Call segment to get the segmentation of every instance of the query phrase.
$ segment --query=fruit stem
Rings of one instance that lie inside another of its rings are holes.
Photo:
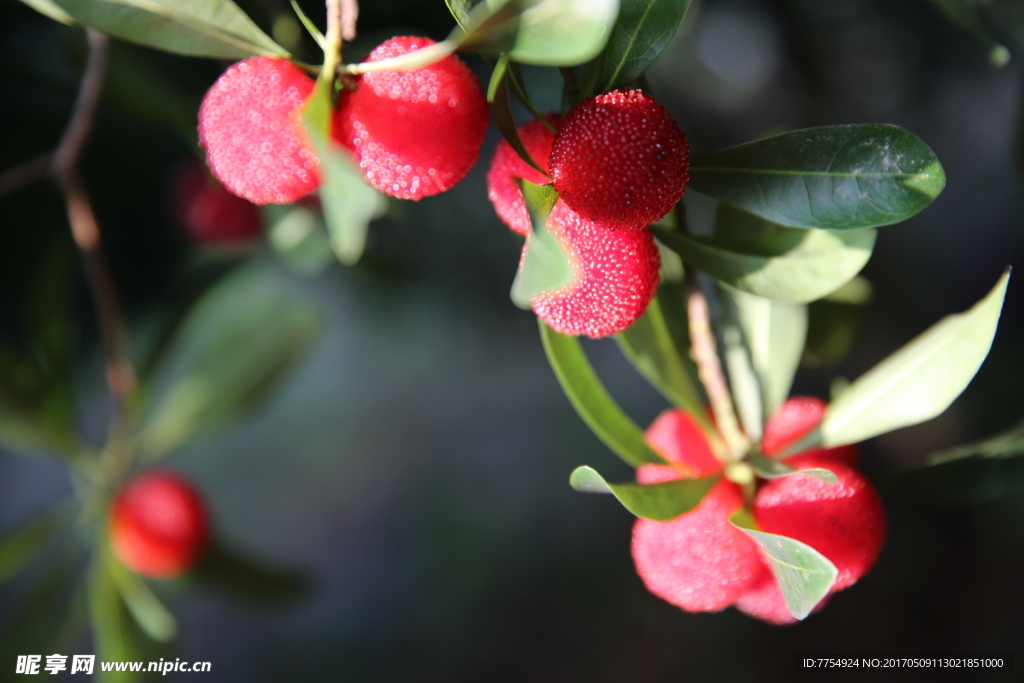
[[[324,63],[320,78],[333,84],[338,68],[341,63],[342,51],[342,45],[345,34],[343,19],[345,13],[343,9],[343,0],[326,0],[327,28],[325,36],[324,55]],[[354,34],[354,22],[351,28]]]

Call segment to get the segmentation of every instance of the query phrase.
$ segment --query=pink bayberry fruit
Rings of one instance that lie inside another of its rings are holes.
[[[632,554],[636,569],[648,590],[670,603],[690,612],[719,611],[731,605],[764,571],[755,543],[744,533],[730,524],[729,517],[744,505],[740,486],[723,478],[714,486],[697,507],[670,521],[635,520],[632,541]],[[722,470],[693,419],[683,411],[671,409],[660,416],[647,431],[648,444],[674,465],[645,465],[637,470],[637,482],[650,484],[682,478],[683,472],[688,476],[708,476]]]
[[[559,200],[551,212],[546,226],[567,252],[572,266],[572,278],[570,283],[557,290],[542,293],[533,297],[531,304],[536,314],[551,327],[562,334],[600,338],[622,331],[641,316],[654,296],[659,282],[660,256],[650,231],[617,231],[586,220]],[[524,262],[530,237],[523,249],[520,265]]]
[[[529,215],[516,179],[520,178],[537,185],[549,184],[551,180],[523,160],[507,141],[503,139],[498,143],[487,177],[488,195],[499,217],[515,232],[524,236],[529,234],[531,227]],[[547,171],[549,157],[555,134],[538,118],[516,128],[521,142],[534,161]],[[561,119],[559,114],[546,114],[546,119],[557,128]]]
[[[554,140],[549,163],[555,189],[566,204],[587,219],[616,227],[643,228],[663,218],[681,198],[688,180],[689,150],[685,135],[668,112],[650,96],[638,90],[618,90],[587,98],[569,111]]]
[[[262,230],[262,219],[258,208],[250,202],[230,192],[207,172],[206,168],[199,162],[191,162],[179,168],[172,179],[170,191],[171,209],[180,228],[192,239],[202,244],[219,245],[244,243],[258,238]]]
[[[207,154],[207,162],[214,175],[232,192],[257,204],[287,204],[293,202],[319,187],[319,160],[309,146],[302,121],[302,109],[314,86],[314,81],[286,58],[253,57],[230,67],[206,93],[199,111],[199,139]]]
[[[345,95],[336,116],[335,137],[354,152],[358,162],[371,185],[390,196],[416,200],[446,191],[463,179],[477,160],[488,123],[487,101],[474,75],[459,58],[451,55],[429,66],[409,71],[371,71],[362,75],[355,90]],[[434,44],[429,38],[397,37],[383,43],[372,51],[365,61],[373,62],[394,58]]]
[[[191,484],[178,475],[163,471],[155,471],[140,475],[126,484],[115,497],[110,510],[110,538],[113,550],[124,565],[141,575],[153,578],[174,578],[187,572],[196,562],[206,547],[209,535],[209,524],[206,509],[201,497]]]
[[[767,421],[761,443],[762,452],[766,455],[772,456],[800,440],[821,423],[827,404],[817,397],[805,396],[790,397]],[[858,450],[856,445],[849,444],[828,449],[820,447],[802,451],[800,455],[821,455],[851,466],[857,463]]]

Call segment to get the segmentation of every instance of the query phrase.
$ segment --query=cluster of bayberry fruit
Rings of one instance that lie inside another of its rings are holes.
[[[521,158],[506,141],[499,143],[488,174],[489,196],[499,216],[514,231],[527,237],[524,259],[531,232],[530,217],[515,178],[521,178],[535,184],[552,184],[560,197],[548,217],[547,227],[568,255],[573,270],[571,281],[560,289],[535,295],[531,303],[538,316],[559,333],[599,338],[623,331],[645,312],[659,284],[660,255],[648,226],[666,216],[682,197],[688,178],[688,147],[685,135],[668,112],[650,96],[638,90],[618,90],[587,98],[571,109],[563,120],[554,113],[517,128],[524,148],[547,175],[541,173]]]
[[[752,496],[745,496],[741,485],[723,477],[694,509],[670,521],[636,520],[631,547],[636,569],[650,592],[689,612],[719,611],[733,605],[746,614],[777,625],[796,622],[786,605],[782,592],[758,545],[729,519],[745,507],[752,515],[760,531],[799,540],[819,552],[834,564],[839,572],[829,594],[851,586],[873,566],[884,543],[886,524],[883,506],[873,487],[856,467],[858,452],[854,444],[833,448],[815,448],[784,459],[785,464],[800,469],[821,468],[835,474],[834,483],[802,472],[760,482]],[[648,443],[672,464],[643,466],[637,470],[638,483],[651,484],[687,477],[701,477],[723,472],[697,422],[681,410],[671,409],[663,413],[647,430]],[[819,425],[826,405],[817,398],[799,397],[789,399],[766,424],[760,451],[767,456],[778,455]]]

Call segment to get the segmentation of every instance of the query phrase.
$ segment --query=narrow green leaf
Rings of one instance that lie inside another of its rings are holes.
[[[470,12],[474,3],[470,0],[445,0],[447,6],[453,17],[461,28],[466,29],[470,18]]]
[[[714,299],[715,305],[711,308],[715,319],[714,329],[723,363],[728,375],[730,393],[744,432],[749,439],[756,442],[761,438],[765,410],[763,406],[761,380],[755,369],[751,344],[740,324],[737,307],[730,294],[720,286],[706,287],[709,300]],[[701,280],[707,280],[706,276],[701,275]]]
[[[291,570],[270,566],[261,560],[257,560],[216,542],[208,548],[199,564],[187,579],[225,591],[235,598],[249,603],[265,605],[285,604],[306,597],[310,590],[307,580],[300,574]]]
[[[170,385],[146,419],[139,437],[139,446],[151,458],[159,457],[177,448],[190,439],[238,418],[257,407],[284,374],[311,345],[320,327],[319,310],[276,274],[257,263],[234,273],[217,284],[188,316],[169,355],[166,371]]]
[[[610,484],[595,470],[588,466],[581,466],[574,470],[570,478],[570,485],[577,491],[589,493],[612,493],[625,508],[638,517],[659,521],[671,520],[696,507],[707,493],[721,477],[717,475],[695,479],[683,479],[647,485],[632,483]]]
[[[785,226],[842,230],[881,226],[899,222],[919,212],[933,201],[945,186],[945,172],[932,151],[914,135],[899,127],[882,124],[857,124],[819,127],[785,133],[721,150],[692,156],[690,168],[690,187],[715,199]]]
[[[788,230],[777,226],[773,231],[777,234],[780,253],[774,254],[735,251],[724,247],[714,238],[700,238],[669,231],[656,225],[650,228],[661,242],[677,253],[688,263],[726,285],[744,292],[771,299],[796,303],[806,303],[820,298],[837,289],[855,276],[870,259],[876,236],[875,230],[836,232],[819,230],[811,231]]]
[[[534,297],[540,294],[557,290],[572,282],[574,269],[571,259],[564,246],[547,228],[547,219],[559,196],[551,185],[538,186],[517,177],[531,220],[532,229],[525,246],[526,253],[512,286],[511,299],[520,309],[529,310]]]
[[[581,417],[598,437],[619,457],[628,464],[635,467],[645,463],[665,463],[664,459],[649,447],[642,431],[621,409],[610,396],[591,366],[577,338],[558,333],[538,320],[542,342],[549,361],[565,393]]]
[[[144,633],[156,642],[169,642],[177,636],[178,630],[177,620],[161,602],[141,577],[130,571],[114,558],[109,558],[108,563],[108,570],[128,610]]]
[[[939,415],[958,397],[975,375],[989,352],[996,330],[1009,277],[1008,269],[987,296],[966,312],[946,317],[853,382],[829,404],[820,428],[824,445],[829,447],[858,442],[895,429],[919,423]]]
[[[772,573],[779,585],[788,609],[795,619],[804,620],[829,592],[838,574],[836,566],[815,549],[794,539],[755,530],[736,525],[759,545]]]
[[[356,168],[348,151],[336,143],[330,135],[332,79],[319,79],[313,94],[307,102],[304,117],[308,136],[321,161],[320,170],[322,182],[319,191],[327,227],[331,237],[331,245],[339,261],[345,265],[354,265],[363,255],[369,223],[387,210],[386,198],[365,182],[362,175]]]
[[[101,552],[96,555],[90,570],[89,593],[89,609],[92,627],[93,647],[98,661],[139,661],[131,629],[132,623],[131,617],[127,614],[110,570],[111,559],[109,553]],[[143,681],[141,674],[136,672],[103,672],[97,664],[94,674],[97,681],[115,683]]]
[[[76,25],[75,20],[55,3],[54,0],[20,0],[25,4],[46,16],[65,25],[72,26]]]
[[[766,479],[773,479],[798,473],[812,476],[826,483],[837,483],[838,479],[832,471],[822,468],[813,468],[797,469],[779,460],[765,457],[756,453],[752,453],[746,457],[757,476]]]
[[[36,557],[43,548],[51,542],[67,522],[66,508],[61,506],[53,509],[33,520],[4,538],[0,539],[0,585],[15,576]]]
[[[627,85],[638,79],[646,70],[650,64],[658,58],[674,35],[690,4],[690,0],[622,0],[618,17],[604,50],[587,68],[583,81],[587,85],[585,95],[610,91]]]
[[[503,55],[495,66],[488,92],[491,116],[503,137],[524,161],[546,176],[548,175],[544,170],[532,157],[521,141],[513,116],[509,92],[510,72],[508,68],[509,64],[507,55]]]
[[[688,353],[689,338],[684,315],[665,314],[666,308],[683,308],[684,294],[681,286],[677,283],[665,283],[659,288],[655,298],[648,307],[644,315],[628,328],[615,336],[623,352],[641,374],[673,404],[695,416],[704,415],[705,409],[695,381],[696,369]]]
[[[326,51],[327,47],[327,43],[323,34],[315,24],[306,14],[296,0],[290,0],[290,5],[304,27],[321,49]]]

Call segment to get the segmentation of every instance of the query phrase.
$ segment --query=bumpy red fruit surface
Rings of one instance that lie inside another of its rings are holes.
[[[128,482],[115,497],[110,511],[110,539],[114,552],[127,567],[142,575],[154,578],[171,578],[182,575],[194,565],[207,545],[209,534],[208,516],[202,498],[189,482],[177,475],[162,470],[143,474]]]
[[[817,397],[805,396],[790,397],[767,421],[761,442],[762,452],[766,455],[775,455],[805,436],[821,423],[827,404]],[[858,457],[858,449],[856,445],[851,444],[832,448],[818,447],[800,452],[804,455],[825,457],[849,465],[855,465]]]
[[[626,91],[618,90],[585,99],[568,113],[554,140],[549,163],[555,188],[566,203],[587,219],[625,228],[643,228],[663,218],[682,197],[688,179],[689,151],[685,135],[668,112],[651,97],[638,90]]]
[[[569,284],[557,290],[536,295],[531,301],[532,308],[539,317],[558,332],[569,335],[582,335],[599,338],[620,332],[641,316],[655,294],[659,280],[660,256],[650,231],[617,231],[584,219],[559,200],[551,211],[547,224],[548,229],[568,253],[572,267],[572,278]],[[525,258],[529,239],[523,250],[520,268]]]
[[[172,179],[170,195],[171,210],[179,227],[190,237],[199,243],[215,245],[244,243],[259,238],[262,228],[262,219],[258,208],[250,202],[230,192],[207,172],[200,162],[191,162],[179,168]]]
[[[336,116],[334,136],[353,151],[370,185],[391,196],[416,200],[446,191],[463,179],[478,158],[488,122],[487,103],[477,79],[461,60],[454,56],[449,56],[424,68],[406,71],[371,71],[362,76],[355,90],[345,97]],[[365,60],[371,63],[392,58],[435,44],[428,38],[396,37],[375,48]]]
[[[232,65],[207,92],[199,111],[199,138],[207,153],[207,162],[216,177],[232,192],[257,204],[285,204],[293,202],[319,186],[318,159],[308,144],[301,117],[302,106],[314,87],[314,81],[291,62],[281,58],[255,57]]]
[[[550,183],[550,179],[524,161],[506,140],[502,139],[497,146],[487,177],[488,195],[499,217],[514,231],[525,237],[531,230],[530,218],[516,179],[521,178],[539,186]],[[536,119],[516,128],[520,139],[530,156],[547,172],[550,153],[554,138],[554,132],[540,120]],[[562,118],[553,113],[544,117],[557,128]]]
[[[670,603],[690,612],[718,611],[731,605],[765,571],[756,546],[747,535],[729,523],[729,517],[744,505],[741,490],[735,483],[723,479],[710,491],[696,508],[668,522],[639,519],[635,521],[632,540],[632,554],[637,571],[648,590]],[[694,471],[696,476],[707,476],[721,470],[721,465],[712,459],[710,448],[691,418],[680,410],[664,412],[647,431],[648,444],[675,465],[645,465],[637,470],[637,481],[646,485],[680,478],[680,467]]]

